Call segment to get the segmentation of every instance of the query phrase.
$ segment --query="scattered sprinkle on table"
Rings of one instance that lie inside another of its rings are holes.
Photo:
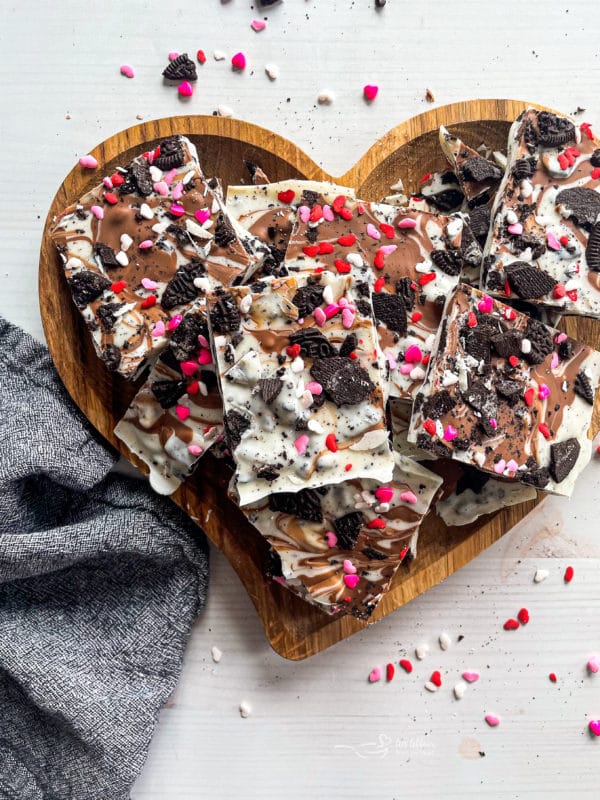
[[[534,577],[534,582],[536,583],[540,583],[544,581],[548,576],[549,575],[549,571],[545,569],[538,569],[535,574]]]
[[[96,158],[88,154],[89,155],[82,156],[79,160],[79,164],[83,167],[87,169],[96,169],[98,166],[98,162]]]
[[[128,78],[134,78],[135,74],[134,69],[131,65],[125,64],[120,66],[120,73],[124,76]]]
[[[273,63],[269,63],[265,65],[265,71],[267,75],[271,81],[275,81],[279,77],[280,71],[279,66]]]
[[[211,654],[212,658],[215,663],[219,663],[222,657],[222,652],[217,646],[213,646],[211,649]]]
[[[491,727],[495,727],[499,725],[500,723],[500,719],[497,715],[493,714],[487,714],[484,718],[487,724]]]
[[[240,716],[243,718],[247,718],[251,713],[252,709],[250,705],[247,701],[243,701],[240,703],[239,710]]]
[[[441,649],[445,651],[451,646],[451,638],[446,632],[442,632],[439,637],[439,644]]]
[[[364,85],[363,92],[364,97],[367,102],[372,102],[377,97],[379,89],[378,85],[368,85]]]
[[[453,692],[456,699],[458,700],[462,699],[466,691],[467,685],[464,681],[459,681],[454,687]]]
[[[415,654],[418,660],[422,660],[425,659],[429,652],[429,645],[425,643],[418,645],[415,649]]]
[[[231,59],[232,68],[237,71],[242,71],[246,68],[247,62],[245,55],[241,52],[237,52]]]
[[[318,94],[317,100],[320,105],[331,105],[335,98],[334,93],[330,90],[324,89]]]
[[[264,20],[258,19],[253,19],[251,23],[251,27],[255,32],[259,32],[265,29],[268,23]]]
[[[572,580],[574,576],[574,568],[571,566],[567,566],[567,567],[564,574],[564,582],[569,584]]]
[[[371,671],[368,678],[369,682],[372,683],[378,682],[381,678],[381,671],[380,667],[376,666]]]

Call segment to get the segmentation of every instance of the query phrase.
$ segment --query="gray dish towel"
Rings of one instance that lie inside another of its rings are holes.
[[[206,597],[208,573],[207,547],[202,533],[169,501],[153,495],[143,482],[109,473],[117,459],[70,401],[44,347],[0,317],[0,797],[15,800],[124,800],[142,767],[159,710],[176,684],[191,626]]]

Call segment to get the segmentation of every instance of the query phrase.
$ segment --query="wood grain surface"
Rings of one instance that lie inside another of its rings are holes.
[[[273,181],[294,177],[335,181],[355,187],[359,197],[376,200],[389,193],[389,187],[402,177],[406,190],[415,191],[422,175],[443,165],[438,142],[438,126],[444,124],[475,147],[484,141],[491,147],[504,149],[510,123],[528,103],[514,100],[483,100],[456,103],[429,111],[395,127],[373,145],[352,169],[339,178],[328,175],[294,144],[266,129],[237,120],[207,116],[171,117],[140,124],[112,136],[92,151],[101,166],[97,173],[75,167],[60,186],[49,210],[40,252],[39,295],[44,330],[55,365],[71,397],[100,433],[141,471],[147,470],[112,433],[139,386],[108,373],[96,356],[89,334],[72,302],[57,255],[47,235],[55,215],[98,182],[100,175],[107,174],[162,138],[177,133],[188,135],[196,145],[205,174],[219,176],[225,185],[246,182],[244,159],[258,162]],[[366,623],[347,617],[331,618],[264,577],[267,549],[264,541],[225,494],[229,475],[208,453],[193,476],[173,495],[173,500],[199,524],[232,565],[253,602],[272,648],[287,659],[299,660],[312,655],[365,627]],[[508,531],[539,502],[539,498],[461,527],[447,528],[439,518],[430,514],[422,524],[416,561],[400,568],[391,588],[373,614],[374,622],[445,579]],[[568,333],[592,344],[600,345],[600,327],[596,321],[570,317],[564,326]]]

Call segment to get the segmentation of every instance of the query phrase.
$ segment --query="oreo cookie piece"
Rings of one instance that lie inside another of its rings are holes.
[[[104,363],[106,368],[109,372],[113,372],[117,370],[121,361],[121,350],[113,344],[108,344],[102,354],[102,360]]]
[[[595,150],[594,150],[590,158],[590,160],[591,166],[596,167],[600,167],[600,148]]]
[[[518,400],[522,393],[522,387],[519,382],[508,379],[502,379],[496,383],[495,387],[498,397],[503,399],[510,405],[514,405]]]
[[[490,181],[500,181],[503,174],[501,169],[496,165],[487,159],[480,156],[475,156],[465,161],[460,170],[462,179],[468,182],[476,182],[478,183]]]
[[[520,472],[520,481],[526,484],[534,487],[540,489],[544,488],[550,480],[550,471],[545,467],[531,466],[525,471]],[[536,462],[532,460],[534,465]]]
[[[180,305],[189,303],[199,295],[199,290],[194,284],[194,280],[205,273],[205,268],[203,263],[198,259],[195,258],[187,264],[182,265],[167,284],[161,298],[161,304],[164,310],[170,310]]]
[[[571,359],[573,356],[573,341],[569,339],[566,339],[559,343],[557,350],[559,356],[561,360],[565,361]]]
[[[258,383],[260,396],[265,404],[270,405],[275,400],[280,393],[283,387],[282,381],[278,378],[275,377],[271,378],[265,378],[259,379]]]
[[[530,364],[535,365],[542,363],[545,359],[552,351],[554,346],[552,338],[543,324],[533,319],[529,319],[526,327],[525,336],[531,343],[531,352],[522,354],[523,358]]]
[[[342,357],[348,357],[356,348],[358,344],[358,339],[355,333],[349,333],[346,337],[341,345],[339,349],[339,355]]]
[[[489,206],[479,206],[471,210],[469,216],[469,225],[475,238],[480,245],[484,247],[487,237],[491,222],[491,214]]]
[[[297,307],[300,318],[304,318],[312,313],[316,308],[322,304],[323,300],[323,287],[318,284],[309,284],[297,290],[292,300],[293,304]]]
[[[229,410],[224,416],[224,425],[228,443],[231,450],[233,451],[239,446],[243,434],[250,426],[251,422],[246,416],[234,410]]]
[[[269,496],[269,508],[273,511],[291,515],[303,520],[315,522],[322,522],[323,518],[320,495],[316,489],[303,489],[296,493],[283,492],[273,494]]]
[[[566,440],[552,444],[550,450],[551,459],[550,468],[550,473],[554,480],[558,483],[562,482],[569,474],[575,465],[580,452],[580,446],[579,441],[575,438],[570,438]]]
[[[536,158],[528,158],[524,157],[516,160],[512,168],[511,173],[514,179],[519,183],[523,180],[531,178],[535,172],[536,166]]]
[[[199,346],[198,339],[199,335],[207,336],[208,332],[206,323],[203,315],[195,314],[189,314],[184,316],[181,322],[172,333],[169,342],[170,348],[175,357],[179,362],[189,360],[195,357]]]
[[[493,333],[488,327],[478,325],[472,329],[467,327],[463,329],[463,339],[465,351],[474,358],[480,361],[488,362],[491,357],[491,340]]]
[[[586,248],[586,259],[589,270],[593,272],[600,272],[600,222],[596,222],[589,237]]]
[[[423,418],[439,419],[445,414],[452,410],[456,405],[456,400],[447,389],[442,389],[429,397],[423,404],[421,411]]]
[[[452,211],[460,207],[464,199],[464,194],[456,188],[450,188],[434,194],[420,195],[420,196],[439,210],[446,212]]]
[[[361,552],[367,559],[372,560],[384,561],[389,557],[385,554],[371,547],[364,547]]]
[[[514,251],[517,253],[521,253],[530,248],[532,259],[536,259],[543,255],[547,249],[545,241],[542,240],[531,234],[524,233],[519,236],[511,236],[510,242]]]
[[[552,277],[545,272],[534,265],[523,261],[516,261],[505,265],[506,276],[510,287],[521,299],[533,299],[542,297],[548,294],[553,290],[557,283]]]
[[[169,63],[162,73],[164,78],[171,81],[179,81],[183,80],[192,81],[197,81],[197,73],[195,63],[189,58],[187,53],[183,53]]]
[[[150,173],[150,166],[145,158],[138,161],[131,162],[130,173],[134,180],[139,194],[146,197],[153,193],[153,182]]]
[[[497,417],[497,406],[495,394],[491,391],[481,382],[473,382],[465,392],[463,392],[463,397],[466,403],[479,413],[478,423],[486,435],[491,436],[497,431],[490,423],[490,419]]]
[[[507,358],[511,355],[521,355],[521,343],[524,335],[519,331],[514,329],[510,329],[506,331],[495,335],[491,339],[492,346],[498,355],[503,358]]]
[[[150,388],[155,398],[163,409],[167,409],[175,405],[185,392],[186,393],[187,387],[185,381],[178,381],[160,380],[152,383]]]
[[[574,382],[574,392],[580,396],[592,406],[594,403],[594,390],[590,381],[583,371],[580,371],[577,375]]]
[[[231,221],[221,212],[218,215],[214,231],[214,240],[217,246],[221,248],[225,248],[237,238]]]
[[[582,187],[574,187],[560,191],[556,197],[556,205],[562,207],[567,214],[568,218],[572,220],[581,227],[589,230],[595,225],[600,213],[600,192]]]
[[[164,171],[167,171],[182,166],[185,160],[185,156],[183,146],[179,136],[173,136],[160,141],[160,152],[159,156],[154,158],[153,165]]]
[[[330,358],[337,355],[336,351],[325,336],[316,328],[305,328],[290,335],[289,340],[292,345],[296,344],[300,345],[302,356],[313,358]]]
[[[387,328],[403,336],[407,334],[407,318],[406,309],[402,297],[398,295],[389,294],[385,292],[373,293],[372,299],[373,309],[375,319],[379,322],[385,324]]]
[[[333,521],[333,525],[334,531],[337,537],[337,547],[342,550],[351,550],[355,547],[364,519],[363,515],[360,511],[355,511],[338,518]]]
[[[96,242],[94,246],[94,252],[101,265],[104,269],[109,269],[118,268],[121,266],[117,260],[114,250],[109,246],[100,242]]]
[[[256,473],[258,478],[266,480],[269,482],[276,480],[280,474],[277,467],[267,465],[261,467]]]
[[[212,329],[220,334],[231,333],[239,330],[241,323],[241,316],[234,298],[230,293],[224,292],[219,295],[217,300],[210,312],[210,320]]]
[[[555,147],[564,145],[570,142],[576,143],[575,125],[570,120],[547,111],[540,111],[537,116],[538,129],[537,138],[539,144],[546,147]]]
[[[75,303],[79,308],[83,308],[91,302],[97,299],[106,290],[110,288],[111,282],[106,277],[85,269],[73,274],[68,280],[68,283]]]
[[[119,310],[123,308],[124,304],[122,303],[108,303],[99,306],[96,312],[99,321],[102,328],[105,332],[110,332],[113,328],[116,321],[116,315]]]
[[[460,250],[433,250],[430,255],[432,263],[447,274],[451,276],[459,275],[462,270],[463,264],[463,258]]]
[[[310,369],[311,377],[321,384],[327,397],[339,407],[345,405],[355,405],[369,398],[371,394],[376,388],[365,369],[349,359],[336,356],[315,362]]]
[[[406,311],[412,310],[414,308],[416,297],[416,291],[413,287],[413,281],[408,277],[403,277],[397,281],[395,289],[398,296],[402,298]]]

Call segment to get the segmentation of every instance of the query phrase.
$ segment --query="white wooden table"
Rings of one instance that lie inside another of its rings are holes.
[[[494,547],[444,583],[369,630],[305,663],[287,663],[269,650],[250,603],[228,565],[214,552],[209,603],[194,627],[179,687],[161,715],[147,764],[131,795],[136,800],[190,800],[194,798],[359,798],[599,797],[600,739],[592,740],[585,729],[589,717],[600,718],[600,676],[586,675],[586,658],[600,647],[599,537],[600,463],[596,460],[587,470],[571,501],[549,499]],[[110,134],[144,119],[180,113],[210,113],[223,102],[237,115],[290,137],[334,173],[343,173],[376,138],[403,119],[426,109],[425,90],[430,86],[438,104],[485,95],[529,99],[571,112],[582,105],[587,120],[599,126],[600,49],[597,36],[597,4],[592,0],[547,3],[389,0],[385,9],[376,12],[373,0],[292,0],[259,14],[244,0],[166,3],[134,0],[89,5],[78,0],[2,2],[0,151],[5,179],[0,193],[1,313],[42,338],[37,301],[37,256],[42,222],[55,189],[76,159]],[[184,105],[159,77],[169,50],[195,52],[202,47],[208,55],[192,100]],[[370,668],[410,655],[421,641],[430,643],[431,653],[410,676],[398,673],[393,683],[367,684]],[[214,49],[247,53],[250,67],[241,76],[211,57]],[[459,702],[452,698],[452,688],[465,668],[479,669],[482,677]],[[503,632],[501,623],[523,606],[530,608],[530,626],[513,633]],[[364,83],[379,83],[381,95],[369,107],[360,98]],[[441,669],[445,683],[437,694],[422,689],[434,669]],[[249,27],[253,16],[268,16],[268,28],[257,35]],[[436,643],[442,629],[452,634],[453,646],[443,653]],[[271,83],[263,71],[266,62],[279,64],[281,76]],[[503,719],[499,729],[488,728],[482,717],[492,710]],[[134,64],[137,78],[128,81],[117,72],[123,62]],[[322,88],[336,93],[332,106],[316,106]],[[575,579],[567,588],[561,579],[567,562],[575,566]],[[250,717],[242,720],[237,709],[243,699],[253,707]],[[531,582],[536,568],[551,572],[542,585]],[[224,651],[219,665],[211,660],[212,644]],[[556,686],[547,679],[551,670],[559,676]]]

